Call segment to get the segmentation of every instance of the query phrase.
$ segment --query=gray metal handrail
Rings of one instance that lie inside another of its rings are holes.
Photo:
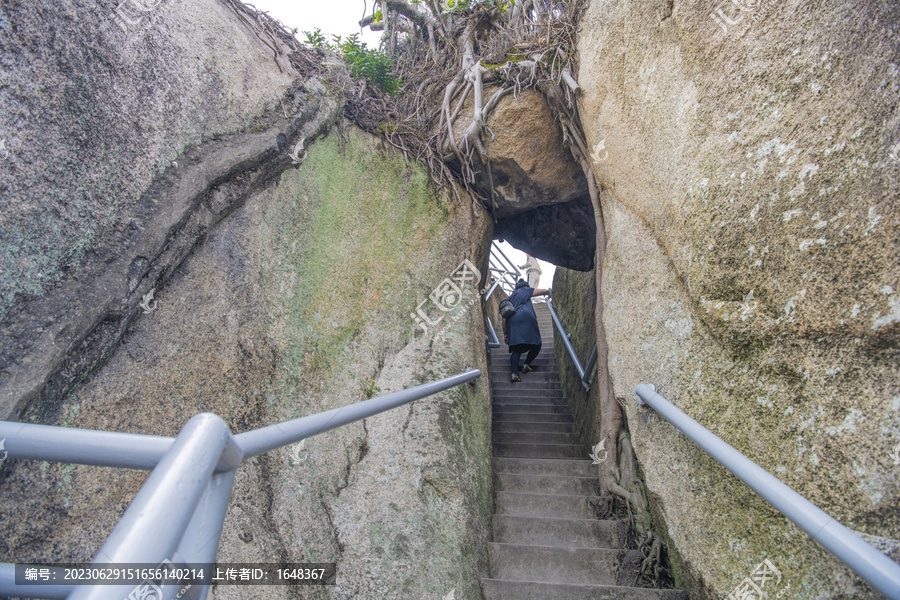
[[[498,338],[492,323],[490,317],[486,318],[488,328],[490,335],[487,342],[487,348],[499,348],[501,345]]]
[[[891,600],[900,600],[900,566],[789,487],[687,415],[658,393],[654,385],[642,384],[636,388],[640,405],[647,404],[671,423],[826,549]]]
[[[468,368],[464,372],[433,382],[334,409],[234,435],[223,420],[215,414],[204,413],[193,416],[175,438],[47,426],[0,421],[0,439],[5,439],[7,457],[148,470],[152,472],[95,557],[92,565],[132,563],[161,564],[165,559],[192,564],[212,564],[215,560],[236,470],[244,460],[260,454],[380,413],[481,377],[481,371]],[[122,600],[134,586],[104,585],[65,586],[61,585],[15,585],[15,565],[3,562],[0,566],[0,595],[35,598],[67,598],[71,600]],[[208,593],[208,586],[194,586],[184,598],[204,600]],[[177,594],[177,586],[164,586],[167,599]]]
[[[496,244],[492,243],[490,251],[489,262],[489,267],[492,273],[494,273],[499,281],[508,285],[508,289],[504,288],[507,293],[511,293],[515,286],[517,279],[521,277],[521,272],[514,264]]]
[[[491,296],[498,286],[500,286],[501,281],[498,279],[494,280],[492,284],[483,298],[484,302],[487,302]]]
[[[590,381],[592,377],[592,372],[597,360],[597,346],[595,345],[589,359],[587,367],[583,368],[570,342],[570,337],[566,332],[556,312],[553,307],[551,299],[548,298],[546,303],[549,309],[553,321],[563,340],[566,349],[573,362],[582,384],[586,391],[590,391]]]

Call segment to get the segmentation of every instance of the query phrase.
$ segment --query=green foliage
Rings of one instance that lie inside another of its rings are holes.
[[[397,94],[402,80],[393,77],[392,61],[385,53],[378,50],[368,50],[365,43],[359,43],[358,34],[348,37],[344,42],[339,44],[339,48],[351,71],[352,77],[363,78],[382,91],[390,95]]]
[[[373,379],[363,385],[363,391],[366,399],[370,399],[377,393],[381,391],[380,388],[375,385],[375,380]]]
[[[365,79],[378,89],[390,95],[395,95],[399,91],[401,80],[393,76],[393,66],[391,58],[382,51],[368,49],[366,43],[360,42],[358,34],[353,34],[342,41],[341,36],[333,35],[333,43],[328,43],[319,28],[312,32],[303,32],[307,35],[305,43],[319,49],[327,50],[341,54],[346,62],[353,77]]]
[[[508,10],[514,4],[514,0],[447,0],[447,7],[449,12],[464,12],[470,9],[474,9],[480,7],[497,7],[504,11]]]
[[[330,49],[330,45],[325,42],[325,37],[317,27],[313,32],[305,31],[306,37],[304,43],[319,49]]]

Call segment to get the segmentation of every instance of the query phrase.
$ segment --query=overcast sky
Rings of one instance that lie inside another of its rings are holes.
[[[374,0],[255,0],[247,3],[277,19],[290,28],[298,28],[297,38],[302,41],[307,37],[301,33],[319,28],[331,42],[331,34],[344,37],[356,33],[360,33],[360,37],[371,48],[377,47],[380,40],[381,32],[371,32],[368,28],[361,33],[357,22],[366,14],[371,12]]]

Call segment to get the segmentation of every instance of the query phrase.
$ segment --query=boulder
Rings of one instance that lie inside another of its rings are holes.
[[[666,422],[636,406],[634,387],[653,382],[677,406],[842,523],[897,553],[900,528],[895,456],[900,422],[897,358],[900,347],[900,212],[896,201],[900,168],[897,106],[900,95],[893,24],[900,18],[897,7],[878,2],[720,3],[711,8],[694,3],[636,3],[608,0],[591,3],[583,21],[579,44],[582,117],[601,190],[608,243],[600,273],[611,377],[628,419],[632,440],[680,581],[695,598],[723,598],[767,558],[780,570],[781,578],[763,590],[772,596],[789,586],[789,595],[804,598],[882,597]]]
[[[516,247],[546,261],[578,270],[590,270],[593,266],[596,231],[585,176],[563,142],[561,132],[542,94],[534,90],[524,90],[517,98],[510,94],[504,97],[486,120],[489,130],[485,144],[490,160],[490,169],[495,194],[493,212],[496,222],[495,237],[507,239]],[[471,113],[471,97],[464,105],[453,130],[459,140],[468,125]],[[477,183],[483,195],[489,199],[490,191],[486,166],[476,158]],[[497,88],[485,86],[484,99],[490,98]]]
[[[487,373],[482,310],[474,281],[465,302],[445,315],[430,299],[465,259],[483,272],[491,222],[454,201],[452,193],[434,194],[428,174],[353,127],[331,131],[344,103],[330,77],[342,77],[340,66],[318,78],[292,68],[286,50],[227,3],[209,0],[188,3],[163,1],[125,30],[97,3],[77,0],[63,5],[15,4],[0,8],[0,26],[16,28],[4,37],[4,105],[16,108],[0,114],[7,143],[2,154],[2,380],[3,418],[60,426],[174,436],[193,414],[218,413],[235,433],[343,406],[477,367]],[[480,599],[479,577],[486,569],[491,494],[489,381],[483,379],[246,461],[237,473],[217,560],[237,562],[336,562],[339,582],[328,590],[333,598],[411,597]],[[25,563],[90,562],[147,476],[141,471],[9,459],[0,463],[0,511],[5,516],[0,561]],[[288,598],[295,588],[218,586],[218,598]],[[418,328],[420,307],[431,322]],[[17,440],[9,435],[4,444],[12,452]]]

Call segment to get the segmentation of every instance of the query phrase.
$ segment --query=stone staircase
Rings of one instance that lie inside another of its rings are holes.
[[[509,383],[509,356],[505,344],[492,352],[491,363],[493,406],[493,454],[495,501],[492,541],[489,545],[490,577],[481,580],[485,600],[687,600],[682,591],[629,587],[618,584],[635,577],[630,573],[620,573],[620,566],[626,563],[625,524],[614,520],[596,520],[591,501],[597,497],[596,468],[588,457],[589,449],[578,443],[572,415],[562,394],[554,349],[551,317],[545,304],[534,304],[543,339],[542,352],[533,364],[535,372],[521,375],[522,383]]]

